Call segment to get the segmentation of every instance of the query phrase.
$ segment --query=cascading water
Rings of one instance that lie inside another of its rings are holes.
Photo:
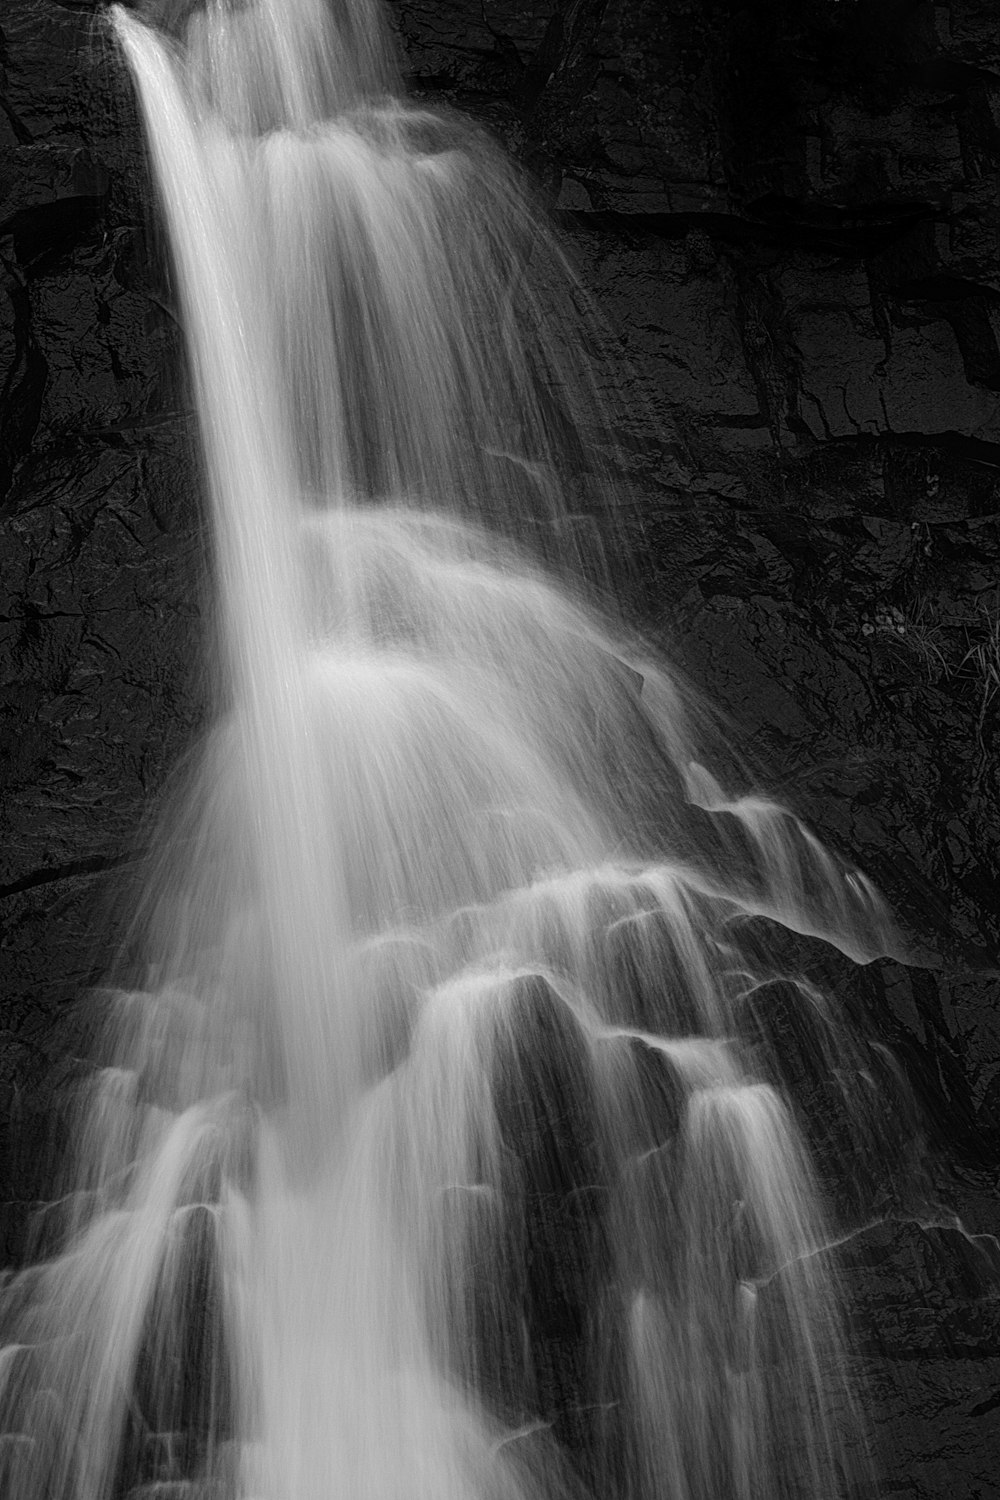
[[[801,1046],[840,1063],[847,1137],[863,1138],[865,1101],[852,1095],[848,1037],[825,998],[761,959],[782,929],[822,937],[863,962],[893,942],[877,897],[775,803],[726,793],[702,764],[692,703],[662,663],[585,601],[575,540],[611,494],[608,443],[571,275],[506,166],[471,128],[400,104],[378,14],[367,0],[210,0],[168,38],[117,10],[112,19],[140,97],[182,301],[203,442],[217,595],[218,716],[163,834],[138,923],[144,970],[109,996],[113,1058],[88,1089],[60,1242],[49,1259],[9,1280],[2,1301],[0,1476],[11,1500],[564,1500],[803,1500],[847,1494],[862,1464],[826,1227],[805,1146],[759,1020],[777,986]]]

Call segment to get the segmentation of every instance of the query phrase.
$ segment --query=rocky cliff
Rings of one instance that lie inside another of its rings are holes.
[[[913,1163],[904,1183],[889,1166],[856,1213],[846,1264],[880,1443],[880,1494],[970,1500],[996,1492],[1000,1398],[1000,1022],[996,1018],[1000,900],[1000,10],[986,0],[393,0],[392,16],[414,94],[481,118],[544,186],[627,371],[615,393],[632,500],[623,519],[637,563],[631,605],[771,769],[771,786],[880,883],[899,913],[913,961],[847,973],[811,950],[801,960],[846,996],[890,1073],[901,1067],[922,1113],[898,1149]],[[119,930],[144,813],[198,725],[204,698],[197,672],[202,572],[193,436],[168,277],[149,216],[143,151],[123,74],[89,3],[8,0],[0,21],[0,1096],[3,1107],[4,1258],[23,1254],[25,1222],[61,1143],[48,1122],[87,1045],[81,995],[100,975]]]

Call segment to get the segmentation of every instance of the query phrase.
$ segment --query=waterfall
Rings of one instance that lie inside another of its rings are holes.
[[[585,293],[518,176],[480,130],[406,104],[374,0],[213,0],[159,30],[116,8],[111,22],[139,98],[180,303],[200,428],[216,622],[206,647],[218,689],[211,726],[162,823],[129,954],[104,996],[109,1039],[81,1100],[58,1240],[47,1259],[8,1278],[0,1299],[0,1494],[27,1500],[834,1500],[860,1482],[865,1441],[848,1367],[829,1213],[764,1015],[778,992],[798,1050],[842,1085],[833,1109],[851,1150],[868,1146],[873,1130],[849,1031],[830,999],[784,967],[781,934],[807,934],[862,962],[893,949],[892,927],[869,882],[834,858],[788,810],[716,769],[696,696],[616,612],[595,536],[613,553],[620,488]]]

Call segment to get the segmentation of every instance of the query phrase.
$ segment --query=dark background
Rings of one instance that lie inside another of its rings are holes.
[[[905,1183],[889,1173],[857,1217],[845,1261],[879,1440],[880,1495],[979,1500],[1000,1494],[1000,1024],[996,1012],[1000,907],[1000,10],[998,0],[767,0],[394,0],[391,10],[413,92],[483,119],[550,192],[578,261],[630,363],[623,440],[635,503],[625,518],[639,558],[632,605],[772,769],[772,787],[878,881],[899,913],[916,961],[827,975],[904,1069],[922,1115],[905,1144],[913,1169]],[[72,1085],[86,1030],[79,998],[105,967],[143,815],[199,723],[204,701],[197,670],[203,569],[192,418],[178,373],[179,335],[148,214],[144,158],[128,90],[91,5],[6,0],[0,23],[0,1104],[3,1115],[0,1259],[21,1256],[27,1219],[53,1164],[52,1107]]]

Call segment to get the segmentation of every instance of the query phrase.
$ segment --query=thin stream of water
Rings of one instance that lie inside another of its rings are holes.
[[[116,8],[112,24],[138,94],[179,291],[201,432],[217,606],[220,703],[193,772],[161,832],[163,854],[141,908],[143,966],[110,993],[112,1063],[95,1071],[83,1108],[62,1237],[49,1259],[12,1277],[0,1299],[0,1478],[11,1500],[834,1500],[863,1479],[863,1442],[849,1382],[829,1228],[798,1121],[752,1018],[769,982],[766,932],[817,936],[861,963],[894,947],[891,925],[869,883],[837,862],[789,812],[758,794],[727,791],[706,766],[696,710],[666,664],[589,598],[575,542],[583,514],[604,525],[614,490],[578,286],[511,170],[476,130],[403,103],[380,15],[367,0],[209,0],[169,36]],[[781,973],[800,1048],[841,1080],[845,1138],[871,1145],[871,1106],[851,1069],[852,1039],[823,994]]]

